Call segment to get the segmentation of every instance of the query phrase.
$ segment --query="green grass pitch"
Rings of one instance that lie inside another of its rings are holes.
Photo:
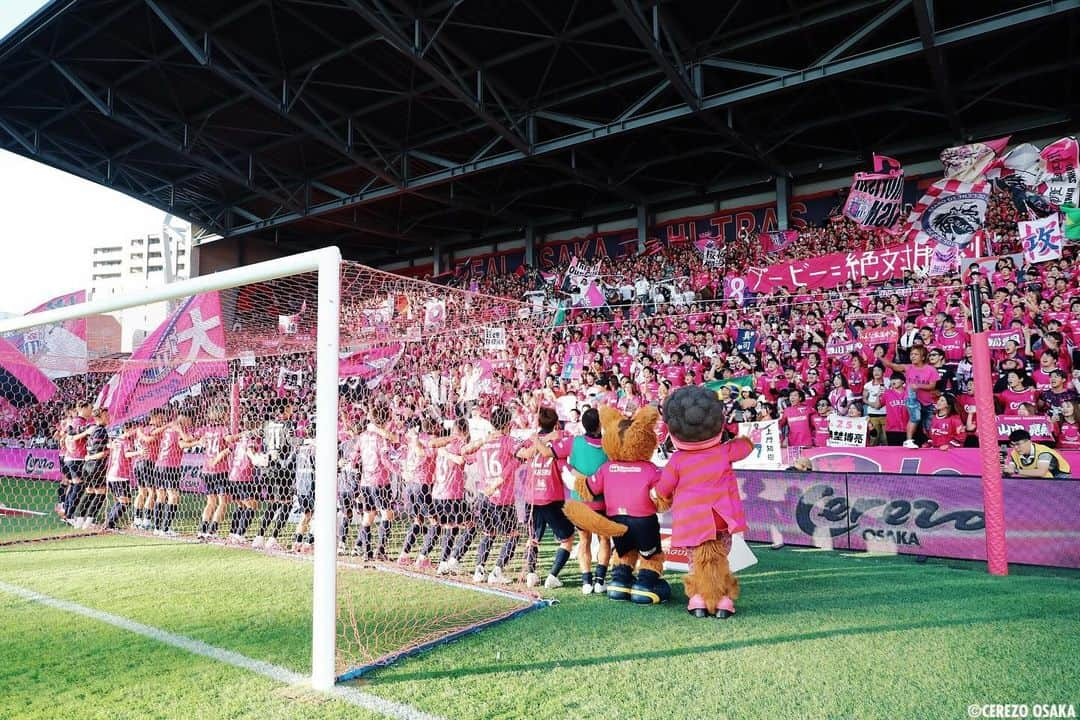
[[[563,573],[568,588],[550,593],[561,602],[378,671],[357,683],[364,691],[448,718],[565,718],[617,716],[633,718],[963,718],[968,703],[1080,702],[1080,684],[1074,663],[1080,649],[1080,573],[1015,568],[1010,578],[991,578],[979,564],[937,561],[918,566],[908,558],[756,547],[761,562],[742,574],[744,596],[737,617],[727,621],[690,619],[681,602],[644,608],[579,594],[570,569]],[[110,535],[0,548],[0,581],[92,607],[305,673],[309,667],[310,564],[217,547]],[[0,716],[7,718],[370,718],[359,708],[169,647],[98,622],[0,593]],[[376,572],[342,571],[338,581],[363,613],[369,641],[388,647],[420,637],[448,606],[460,613],[492,611],[492,597]],[[678,575],[671,576],[676,598],[683,597]]]

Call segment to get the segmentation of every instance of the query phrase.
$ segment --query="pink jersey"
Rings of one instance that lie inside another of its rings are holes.
[[[76,416],[68,421],[66,430],[67,436],[64,443],[66,452],[65,456],[70,459],[77,460],[84,460],[86,456],[87,437],[74,439],[73,436],[84,432],[91,423],[91,421]]]
[[[1035,384],[1035,389],[1040,392],[1049,390],[1051,386],[1049,373],[1045,372],[1040,368],[1031,373],[1031,378]]]
[[[464,496],[464,466],[451,461],[444,453],[436,453],[434,481],[432,488],[432,499],[437,500],[461,500]],[[459,455],[465,442],[460,438],[456,438],[443,448],[448,454]]]
[[[959,330],[954,330],[952,335],[947,335],[944,330],[938,332],[935,340],[936,347],[942,350],[947,361],[952,362],[958,362],[964,357],[965,349],[968,344],[968,340],[965,334]]]
[[[178,429],[169,427],[160,434],[160,444],[155,461],[155,466],[163,468],[177,468],[182,465],[183,453],[180,443],[182,432]]]
[[[1000,393],[998,397],[1004,407],[1003,414],[1010,415],[1018,414],[1018,409],[1020,405],[1026,403],[1034,405],[1036,401],[1036,393],[1034,389],[1029,388],[1019,392],[1007,389]]]
[[[566,489],[562,481],[560,469],[572,448],[572,437],[563,438],[560,432],[556,431],[540,439],[542,443],[551,445],[555,452],[556,459],[537,455],[529,460],[529,480],[525,485],[525,501],[533,505],[543,505],[566,500]]]
[[[681,364],[675,365],[669,364],[662,367],[660,375],[670,383],[673,389],[675,388],[682,387],[685,383],[686,368]]]
[[[495,505],[513,505],[515,484],[514,475],[521,463],[515,455],[524,443],[507,435],[489,436],[487,441],[477,449],[476,456],[480,471],[480,482],[491,503]]]
[[[116,438],[110,444],[110,451],[106,478],[110,481],[130,481],[132,477],[132,460],[127,457],[127,453],[135,449],[134,438]]]
[[[204,453],[204,463],[202,471],[207,474],[220,474],[228,472],[229,467],[228,455],[218,458],[226,447],[225,438],[228,434],[228,428],[221,426],[212,426],[201,429],[198,433]]]
[[[390,476],[385,464],[387,445],[385,438],[373,430],[367,429],[357,437],[357,449],[361,465],[360,486],[378,487],[390,485]]]
[[[958,415],[940,417],[935,414],[930,423],[928,434],[930,444],[934,447],[950,446],[955,447],[963,447],[967,436],[965,425]]]
[[[229,482],[252,482],[254,478],[254,466],[248,455],[248,451],[257,452],[261,445],[260,440],[256,437],[251,437],[244,435],[239,438],[233,446],[229,468]]]
[[[147,435],[146,439],[137,438],[137,444],[143,453],[139,460],[148,459],[151,463],[156,460],[160,446],[161,440],[160,434],[152,435],[150,433],[157,428],[154,426],[147,425],[139,431]]]
[[[828,416],[819,414],[815,412],[810,418],[810,422],[813,430],[813,445],[816,447],[825,447],[830,436],[828,424]]]
[[[610,516],[621,515],[633,517],[646,517],[656,514],[656,509],[650,497],[650,492],[660,479],[660,470],[650,462],[644,461],[629,462],[615,461],[608,461],[587,481],[593,493],[604,497],[606,515]]]
[[[1058,425],[1054,434],[1056,442],[1057,449],[1080,449],[1080,427],[1076,424],[1063,422]]]
[[[940,381],[941,376],[937,369],[929,365],[918,366],[912,365],[908,365],[905,370],[906,381],[911,385],[920,384],[933,384]],[[932,391],[921,389],[915,391],[918,402],[922,405],[928,405],[933,403],[934,399],[934,395]]]
[[[906,389],[900,390],[889,388],[882,395],[882,399],[886,412],[886,421],[885,428],[887,432],[905,432],[910,417],[907,405],[908,393]]]
[[[813,445],[813,432],[810,421],[812,411],[804,403],[797,406],[791,406],[784,409],[781,423],[788,427],[788,447],[808,447]]]
[[[407,484],[430,485],[432,481],[432,477],[434,470],[434,453],[419,443],[409,443],[405,446],[401,470],[403,482]]]

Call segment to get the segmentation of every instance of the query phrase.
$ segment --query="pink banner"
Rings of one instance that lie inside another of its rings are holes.
[[[944,451],[933,449],[909,449],[891,446],[856,449],[815,448],[802,451],[802,455],[811,459],[815,471],[832,472],[842,472],[970,475],[981,476],[981,467],[978,448],[960,448]],[[1080,451],[1061,451],[1064,458],[1074,467],[1080,467]]]
[[[738,473],[748,525],[747,540],[825,547],[835,549],[869,550],[976,560],[986,559],[985,522],[980,478],[915,475],[882,475],[862,473],[817,473],[742,471]],[[1070,509],[1080,506],[1080,482],[1072,481],[1008,478],[1004,480],[1008,562],[1064,567],[1080,567],[1080,521]]]
[[[57,482],[61,480],[59,450],[48,449],[0,448],[0,476],[26,478]],[[204,463],[204,455],[200,453],[185,453],[182,460],[182,474],[180,488],[183,492],[205,493],[205,484],[200,476],[200,471]]]
[[[211,292],[192,297],[184,303],[140,345],[131,357],[133,369],[122,371],[110,401],[110,420],[114,425],[144,415],[152,409],[163,406],[174,396],[210,377],[228,378],[228,366],[225,360],[225,339],[218,292]]]
[[[1028,431],[1035,442],[1053,441],[1052,423],[1046,415],[1034,416],[997,415],[997,432],[999,441],[1007,441],[1011,432],[1018,429],[1023,429]]]
[[[1023,344],[1022,332],[1018,329],[1003,330],[989,331],[987,334],[988,345],[991,350],[1004,350],[1007,342],[1011,340],[1017,342],[1015,343],[1023,348]]]
[[[869,328],[862,331],[858,338],[844,341],[830,340],[826,346],[826,354],[830,357],[839,357],[855,352],[861,352],[868,353],[875,346],[881,344],[890,345],[896,343],[896,331],[891,328]]]
[[[9,477],[35,478],[44,480],[59,481],[61,477],[59,450],[39,449],[0,448],[0,476]]]
[[[769,293],[783,287],[791,291],[798,289],[812,290],[834,288],[848,281],[859,283],[864,277],[873,282],[881,282],[902,278],[904,271],[928,265],[931,250],[927,245],[919,246],[911,242],[861,252],[833,253],[809,259],[788,261],[763,268],[749,268],[743,277],[747,291],[758,293]]]

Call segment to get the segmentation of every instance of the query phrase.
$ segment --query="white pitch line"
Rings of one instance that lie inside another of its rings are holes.
[[[79,615],[129,631],[138,635],[261,675],[286,685],[307,685],[309,678],[280,666],[207,644],[203,642],[72,602],[52,597],[27,589],[0,581],[0,591],[45,606]],[[407,705],[384,699],[349,686],[336,686],[328,693],[355,705],[395,720],[443,720],[438,716],[429,714]]]

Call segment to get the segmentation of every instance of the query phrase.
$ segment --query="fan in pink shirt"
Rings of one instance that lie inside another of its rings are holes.
[[[791,405],[784,409],[779,424],[782,429],[786,427],[787,431],[787,447],[809,447],[813,445],[813,432],[810,420],[813,411],[803,403],[802,393],[798,390],[791,390],[789,397]]]

